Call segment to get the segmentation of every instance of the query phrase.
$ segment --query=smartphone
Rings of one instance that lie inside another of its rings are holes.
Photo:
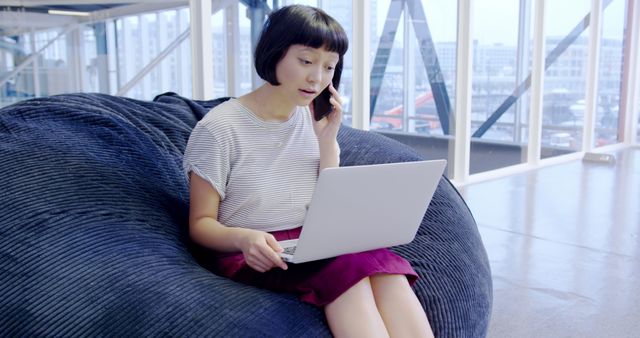
[[[317,122],[332,112],[333,108],[329,100],[330,100],[332,94],[329,90],[329,87],[326,87],[313,101],[314,113],[314,117]],[[333,86],[337,91],[339,86],[341,76],[342,66],[342,62],[339,62],[334,72],[334,76],[332,80]]]

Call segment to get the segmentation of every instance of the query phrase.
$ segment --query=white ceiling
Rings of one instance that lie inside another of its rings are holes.
[[[58,0],[0,0],[0,37],[17,35],[26,32],[51,28],[60,28],[77,23],[88,22],[96,22],[118,17],[189,5],[187,0],[90,0],[80,1]],[[48,9],[59,9],[71,11],[88,12],[89,16],[79,16],[46,14]]]

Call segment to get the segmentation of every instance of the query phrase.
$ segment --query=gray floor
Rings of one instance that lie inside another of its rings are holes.
[[[493,312],[488,337],[640,337],[640,149],[633,148],[614,153],[616,157],[615,164],[600,164],[577,161],[548,167],[500,179],[474,184],[460,188],[477,221],[491,264],[494,287]]]

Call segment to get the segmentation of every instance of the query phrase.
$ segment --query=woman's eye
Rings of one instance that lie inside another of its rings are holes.
[[[311,62],[307,60],[303,59],[299,59],[302,64],[311,64]]]

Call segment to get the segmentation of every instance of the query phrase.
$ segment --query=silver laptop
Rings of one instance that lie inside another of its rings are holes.
[[[298,239],[279,242],[285,251],[280,254],[284,261],[295,263],[300,263],[338,256],[343,254],[359,252],[409,243],[414,238],[446,165],[446,160],[423,161],[346,167],[327,168],[321,171],[304,221],[302,231]]]

